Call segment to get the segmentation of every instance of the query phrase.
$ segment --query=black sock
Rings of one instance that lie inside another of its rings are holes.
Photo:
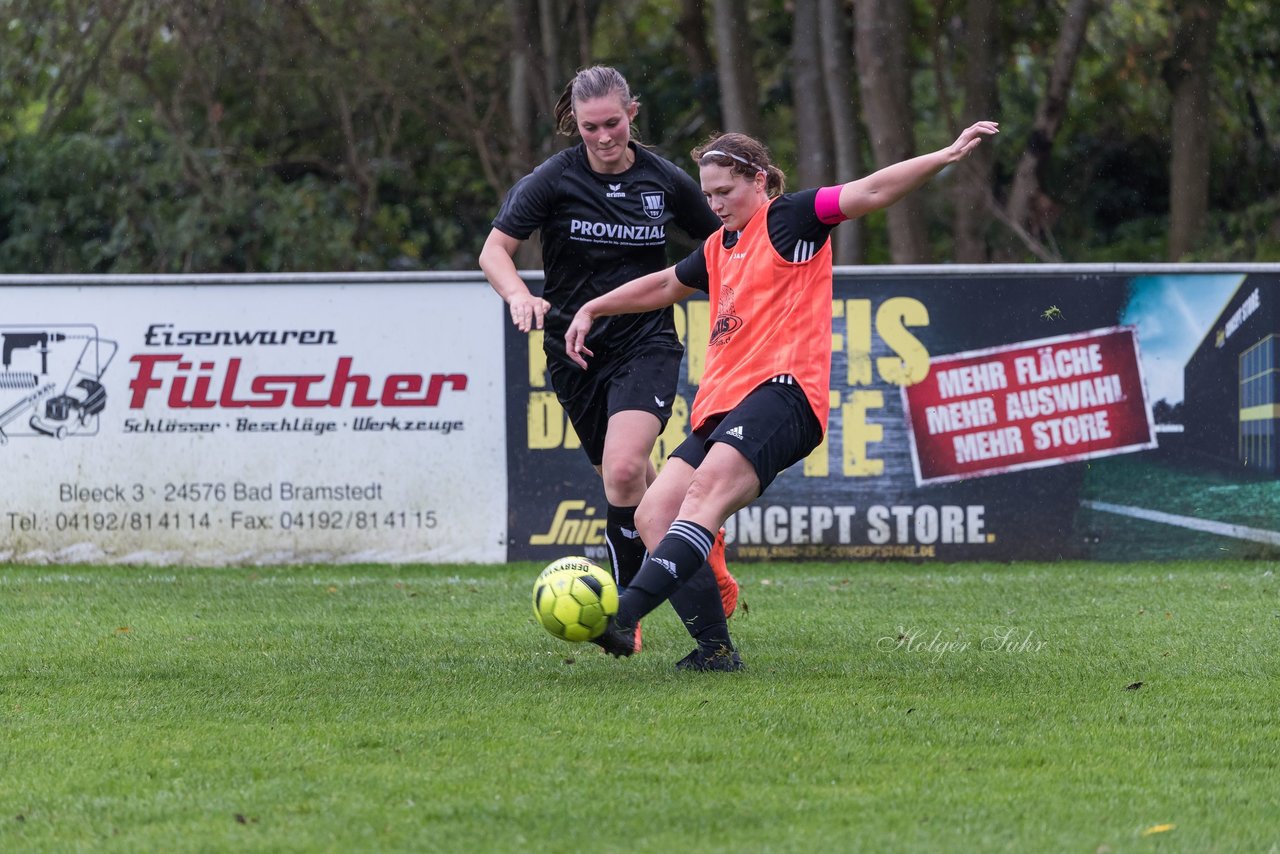
[[[692,522],[676,520],[663,539],[644,562],[639,571],[620,598],[617,622],[626,627],[632,626],[667,599],[682,585],[694,576],[703,567],[715,537],[704,528]]]
[[[692,637],[700,647],[714,653],[724,647],[733,648],[728,629],[719,588],[714,572],[706,562],[687,582],[674,591],[669,598],[672,605]]]
[[[605,537],[615,580],[620,589],[629,586],[642,564],[646,553],[644,544],[635,526],[635,507],[619,507],[609,504],[607,510]]]

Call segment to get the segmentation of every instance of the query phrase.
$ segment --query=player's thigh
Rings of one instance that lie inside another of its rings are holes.
[[[560,404],[568,418],[582,448],[597,471],[601,470],[605,440],[607,435],[609,378],[594,371],[583,371],[571,362],[549,359],[547,367],[552,387]]]
[[[769,381],[758,386],[732,411],[711,428],[705,440],[710,450],[720,446],[732,447],[754,470],[758,492],[762,493],[781,472],[808,456],[822,441],[823,431],[803,390],[798,385]],[[720,457],[736,469],[737,457]],[[733,472],[727,471],[724,476],[731,476]]]
[[[609,416],[603,451],[603,467],[606,473],[620,469],[633,470],[632,474],[643,477],[650,467],[650,455],[662,427],[659,417],[655,413],[639,410],[624,410]]]
[[[653,550],[677,517],[695,473],[693,467],[680,458],[670,457],[644,495],[636,512],[636,521],[647,548]]]
[[[716,442],[710,448],[701,464],[694,470],[678,513],[680,518],[695,522],[708,530],[716,531],[732,513],[749,504],[761,494],[761,486],[755,465],[733,446]]]

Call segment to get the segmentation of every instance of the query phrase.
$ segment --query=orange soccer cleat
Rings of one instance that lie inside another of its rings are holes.
[[[714,572],[721,596],[724,611],[726,618],[732,615],[736,609],[739,596],[739,584],[729,570],[726,563],[725,554],[725,528],[720,528],[707,559]]]

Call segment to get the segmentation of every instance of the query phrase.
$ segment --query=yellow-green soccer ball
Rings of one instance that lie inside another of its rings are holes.
[[[553,562],[543,570],[535,581],[532,600],[534,613],[540,624],[551,634],[568,641],[579,642],[594,639],[604,631],[608,618],[618,611],[618,589],[611,575],[599,566],[584,557],[566,557]]]

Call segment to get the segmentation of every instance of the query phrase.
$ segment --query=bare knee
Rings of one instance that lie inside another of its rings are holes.
[[[702,515],[705,508],[708,503],[715,488],[714,479],[708,477],[703,473],[695,473],[686,492],[679,511],[682,518],[694,518]]]
[[[621,457],[606,459],[601,469],[605,492],[611,503],[623,506],[633,506],[640,501],[648,484],[650,463],[647,457]]]
[[[636,526],[646,547],[651,551],[657,546],[674,520],[674,516],[660,506],[661,502],[652,500],[646,494],[646,499],[641,501],[635,515]]]
[[[733,512],[754,500],[760,494],[758,477],[749,463],[735,451],[730,454],[719,454],[712,464],[701,467],[695,472],[689,483],[678,510],[679,517],[699,524],[713,532],[718,529]]]

